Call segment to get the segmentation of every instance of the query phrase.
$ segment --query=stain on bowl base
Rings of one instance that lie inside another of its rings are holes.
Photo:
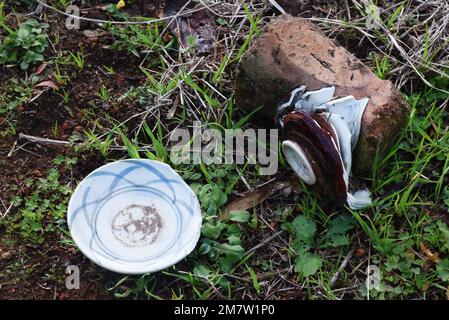
[[[134,205],[129,205],[117,213],[113,218],[111,227],[113,235],[119,242],[128,247],[133,248],[147,246],[155,242],[163,227],[163,222],[157,210],[154,206]]]

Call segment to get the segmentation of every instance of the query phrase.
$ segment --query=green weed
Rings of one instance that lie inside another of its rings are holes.
[[[69,197],[72,191],[70,187],[60,183],[60,175],[57,169],[53,168],[49,170],[47,177],[43,178],[25,180],[25,186],[31,190],[30,194],[22,196],[15,196],[13,199],[14,206],[18,208],[19,214],[13,222],[9,221],[6,225],[9,229],[14,229],[18,228],[24,238],[35,243],[41,243],[44,239],[47,233],[58,231],[65,230],[66,226],[65,216]],[[76,164],[77,158],[56,157],[54,161],[57,165],[65,164],[67,166],[71,167]]]
[[[37,20],[31,19],[20,25],[18,30],[13,30],[7,27],[2,22],[0,26],[1,26],[8,32],[8,36],[4,39],[0,45],[0,64],[13,63],[19,63],[21,69],[26,70],[32,63],[44,61],[43,53],[48,45],[48,42],[44,30],[49,27],[47,24],[39,23]]]

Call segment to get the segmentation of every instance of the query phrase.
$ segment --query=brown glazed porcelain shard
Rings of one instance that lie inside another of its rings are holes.
[[[332,201],[337,205],[342,205],[346,203],[347,195],[347,188],[344,178],[344,172],[342,160],[331,129],[330,125],[325,126],[324,130],[320,125],[321,119],[316,120],[300,112],[294,112],[287,115],[284,120],[284,139],[283,148],[289,163],[300,177],[306,175],[305,182],[309,181],[318,194]],[[301,161],[291,155],[297,155],[302,156],[306,159]],[[289,148],[296,148],[293,152],[289,152]]]
[[[335,130],[326,120],[322,115],[318,114],[313,114],[312,117],[319,125],[319,126],[329,134],[333,140],[338,150],[339,151],[340,151],[339,140],[337,134]]]

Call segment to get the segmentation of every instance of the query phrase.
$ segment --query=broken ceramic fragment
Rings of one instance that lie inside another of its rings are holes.
[[[291,94],[278,105],[275,120],[283,130],[284,138],[282,149],[287,161],[299,178],[309,185],[313,185],[320,194],[328,199],[332,199],[337,205],[343,205],[347,203],[351,209],[358,209],[371,205],[370,193],[367,189],[353,193],[349,193],[349,177],[352,166],[352,152],[357,144],[360,132],[363,114],[369,101],[367,98],[357,100],[353,96],[349,96],[332,100],[335,92],[335,86],[327,87],[314,91],[306,91],[305,85],[293,90]]]
[[[352,140],[358,140],[357,146],[353,145],[353,173],[362,176],[370,176],[375,158],[385,155],[406,121],[409,108],[391,82],[379,79],[371,70],[352,54],[329,38],[315,25],[307,21],[286,15],[282,15],[276,18],[265,27],[242,58],[236,78],[236,105],[247,112],[251,112],[257,107],[261,107],[259,117],[271,122],[274,118],[278,102],[294,88],[299,84],[307,86],[308,90],[323,90],[323,97],[332,93],[327,87],[332,84],[335,88],[335,95],[340,97],[353,96],[361,103],[363,98],[370,98],[362,117],[362,124],[359,135],[354,134]],[[341,111],[340,104],[336,103],[334,107]],[[304,101],[304,109],[310,105]],[[358,115],[353,116],[358,120]]]

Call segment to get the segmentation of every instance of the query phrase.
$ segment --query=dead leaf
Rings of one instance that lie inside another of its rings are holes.
[[[36,68],[35,75],[39,75],[44,71],[48,64],[46,63],[48,62],[46,62],[42,63],[37,69]]]
[[[0,255],[1,259],[7,259],[13,254],[9,251],[8,251],[6,252],[5,252]]]
[[[41,87],[50,88],[56,90],[58,90],[58,86],[52,81],[50,80],[46,80],[48,81],[44,81],[35,85],[34,87]]]
[[[229,204],[222,212],[221,218],[226,219],[230,211],[242,211],[250,209],[268,199],[275,193],[286,188],[291,186],[290,182],[275,182],[254,191],[250,192],[241,198],[234,201]]]
[[[434,253],[429,249],[427,248],[425,244],[421,241],[420,243],[420,247],[421,251],[425,254],[427,258],[431,260],[433,263],[437,263],[439,260],[439,255],[438,253]]]

